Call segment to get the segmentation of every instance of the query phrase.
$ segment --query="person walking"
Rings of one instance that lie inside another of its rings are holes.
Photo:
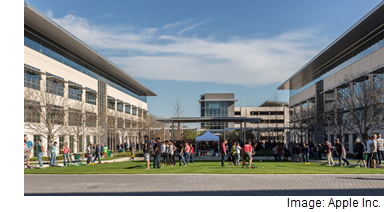
[[[239,166],[240,156],[240,151],[243,149],[240,147],[240,143],[239,142],[235,142],[235,166]]]
[[[54,142],[51,150],[51,157],[52,163],[51,161],[51,166],[56,166],[55,162],[56,160],[56,156],[57,142]]]
[[[289,148],[288,150],[287,146],[284,146],[284,162],[288,161],[288,160],[290,153]]]
[[[103,157],[104,155],[104,148],[102,143],[100,146],[100,157]]]
[[[98,143],[96,147],[95,146],[95,150],[94,154],[95,156],[93,160],[93,163],[95,163],[96,159],[98,159],[98,163],[101,164],[100,155],[100,146]]]
[[[223,140],[225,141],[221,143],[220,146],[221,162],[221,166],[224,167],[224,162],[227,154],[226,150],[226,146],[225,146],[227,142],[227,140]]]
[[[327,158],[328,166],[333,166],[334,164],[334,162],[332,158],[332,151],[333,147],[330,145],[329,141],[326,141],[326,143],[324,147],[324,150],[326,153]]]
[[[369,168],[373,167],[372,164],[372,159],[371,161],[372,155],[372,150],[373,136],[369,136],[369,140],[367,142],[366,153],[367,151],[367,167]]]
[[[252,149],[251,142],[248,141],[244,146],[243,149],[243,164],[242,168],[244,168],[247,158],[249,160],[249,164],[248,168],[251,168],[252,162]]]
[[[185,153],[186,163],[189,164],[190,154],[190,147],[188,143],[189,142],[185,142],[185,151],[184,149]]]
[[[170,154],[170,166],[174,166],[175,164],[175,153],[176,147],[170,140],[169,144]]]
[[[277,158],[278,162],[281,162],[281,158],[283,149],[280,143],[279,145],[278,143],[277,148]]]
[[[43,157],[44,150],[44,146],[42,144],[42,140],[40,139],[38,139],[38,146],[37,144],[38,148],[37,150],[38,152],[38,160],[40,168],[43,168],[42,155]]]
[[[338,155],[339,162],[339,166],[341,166],[342,162],[341,164],[342,158],[342,144],[341,144],[339,139],[337,137],[335,146],[336,152],[337,157]]]
[[[384,161],[384,139],[382,138],[380,133],[376,135],[379,137],[376,139],[377,143],[377,148],[378,164],[376,165],[382,165],[381,160],[382,157]]]
[[[25,161],[29,151],[28,148],[28,147],[25,140],[24,141],[24,170],[25,168]],[[27,167],[28,169],[28,166]]]
[[[371,166],[372,168],[376,168],[376,164],[377,148],[377,143],[376,139],[377,137],[375,133],[373,137],[372,135],[371,151],[371,161],[372,159],[371,164],[372,164]]]
[[[49,158],[50,162],[49,166],[50,168],[53,164],[51,163],[53,162],[52,160],[52,156],[51,152],[53,145],[53,139],[49,139],[49,141],[47,147],[47,154]]]
[[[160,140],[159,136],[158,138],[156,138],[154,150],[154,161],[153,168],[156,169],[156,168],[160,169],[160,163],[162,151],[161,146],[162,146]]]
[[[313,150],[314,156],[314,160],[317,160],[318,158],[318,150],[319,152],[318,147],[316,143],[314,143]]]
[[[304,149],[303,163],[304,162],[308,163],[309,161],[310,148],[309,147],[305,142],[303,147]]]
[[[359,137],[358,139],[357,137],[356,142],[354,149],[354,154],[356,155],[357,161],[357,166],[358,164],[361,168],[360,161],[360,160],[362,161],[365,168],[367,167],[366,164],[366,160],[365,162],[364,155],[365,147],[363,143],[362,142],[361,143]]]
[[[191,163],[193,163],[194,153],[194,148],[192,144],[190,144],[190,149],[191,147],[190,154],[190,159]]]
[[[150,169],[150,163],[151,147],[151,141],[148,140],[148,135],[145,135],[144,138],[145,142],[144,140],[144,161],[146,161],[147,168],[146,168],[147,170]]]
[[[346,158],[346,150],[344,146],[342,146],[342,155],[343,165],[345,166],[349,166],[349,163],[347,159]]]
[[[104,153],[104,157],[107,157],[108,149],[108,148],[104,143],[104,148],[103,149]]]
[[[166,164],[166,146],[164,142],[161,142],[161,155],[163,159],[164,164]]]
[[[165,165],[170,165],[170,148],[169,146],[170,142],[166,141],[165,144],[165,151],[166,161]]]
[[[323,148],[322,144],[319,143],[318,146],[318,154],[319,160],[322,160]]]
[[[70,161],[69,156],[69,152],[71,151],[68,147],[68,142],[65,142],[65,145],[62,147],[64,148],[59,150],[63,152],[63,162],[65,167],[66,165],[65,159],[66,160],[67,158],[68,166],[69,166]]]
[[[182,143],[180,143],[179,146],[178,151],[179,157],[179,161],[180,165],[179,165],[180,167],[183,161],[183,163],[185,167],[186,165],[184,157],[184,147]]]
[[[32,152],[31,150],[33,149],[33,144],[32,142],[28,140],[27,134],[24,134],[24,139],[26,146],[27,144],[28,150],[28,151],[25,159],[27,163],[27,168],[29,169],[31,168],[29,164]]]
[[[88,155],[87,160],[87,164],[92,163],[93,162],[92,157],[93,148],[92,150],[92,144],[89,144],[87,148],[87,153]]]
[[[129,161],[133,160],[131,161],[133,162],[135,158],[135,145],[131,145],[130,149],[131,153],[131,159],[130,157]]]
[[[276,146],[272,148],[273,154],[274,154],[275,162],[277,162],[277,153],[278,155],[277,151],[277,147]]]

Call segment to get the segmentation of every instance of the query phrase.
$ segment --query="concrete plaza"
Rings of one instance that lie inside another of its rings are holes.
[[[140,196],[248,196],[355,196],[384,196],[384,174],[366,175],[338,175],[334,174],[324,175],[305,174],[295,175],[287,174],[277,175],[273,174],[241,175],[209,175],[205,174],[151,175],[71,175],[24,175],[24,194],[27,196],[31,195],[58,196],[92,196],[96,195],[107,196],[127,196],[131,195]]]

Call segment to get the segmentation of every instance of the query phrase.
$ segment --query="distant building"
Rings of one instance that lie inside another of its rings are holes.
[[[289,142],[289,110],[287,102],[271,101],[267,101],[258,107],[235,107],[234,114],[235,117],[262,118],[262,119],[259,123],[249,124],[247,122],[247,128],[255,132],[256,140],[266,141],[269,140],[278,140],[286,142],[288,138]],[[235,124],[234,127],[236,128],[240,128],[240,124]]]
[[[234,103],[238,101],[234,97],[234,93],[206,93],[201,95],[199,102],[201,107],[201,117],[234,117]],[[234,127],[234,123],[207,122],[209,123],[201,123],[201,129],[212,129],[211,132],[214,133],[222,133],[218,131],[214,131],[214,129],[218,129],[222,130],[229,127]]]

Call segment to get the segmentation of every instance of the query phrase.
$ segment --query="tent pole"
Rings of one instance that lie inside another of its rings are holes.
[[[174,140],[174,123],[172,119],[172,143]]]

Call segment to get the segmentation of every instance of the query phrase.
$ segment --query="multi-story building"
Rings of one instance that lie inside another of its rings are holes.
[[[383,133],[382,127],[383,123],[383,97],[384,43],[384,2],[381,2],[373,9],[294,74],[277,89],[282,90],[290,90],[289,104],[291,116],[291,127],[296,128],[290,132],[293,141],[313,141],[323,143],[326,139],[333,143],[336,138],[340,138],[348,151],[352,151],[354,142],[358,137],[364,141],[368,140],[367,135],[374,133]]]
[[[116,148],[117,144],[123,141],[132,142],[138,142],[139,137],[138,130],[140,121],[147,116],[147,96],[156,96],[156,94],[110,61],[26,2],[24,8],[24,96],[25,104],[24,117],[25,133],[32,142],[36,145],[38,139],[42,139],[45,146],[48,138],[52,138],[59,143],[60,149],[66,141],[73,152],[83,152],[87,143],[107,144],[110,149]],[[34,148],[35,154],[38,148]]]
[[[286,142],[287,140],[287,134],[289,126],[289,110],[287,102],[271,101],[266,101],[258,107],[235,107],[234,112],[234,117],[259,118],[263,119],[258,123],[247,124],[246,128],[250,129],[256,133],[256,139],[261,141],[272,140],[278,140]],[[241,128],[240,124],[235,124],[234,127],[237,128]]]
[[[201,106],[201,117],[234,117],[234,103],[238,101],[234,97],[234,93],[206,93],[201,95],[199,102]],[[201,129],[212,129],[211,132],[216,133],[222,133],[218,131],[213,131],[216,129],[223,130],[226,128],[234,126],[234,123],[230,123],[224,122],[226,123],[214,122],[209,122],[205,123],[201,123]]]

